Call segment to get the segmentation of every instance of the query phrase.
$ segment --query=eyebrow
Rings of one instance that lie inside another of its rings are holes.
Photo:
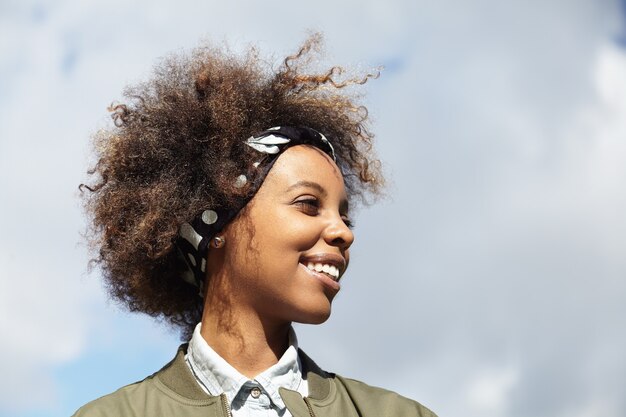
[[[297,188],[311,188],[317,190],[324,198],[329,194],[324,187],[318,183],[313,181],[301,180],[287,188],[286,192],[290,191]],[[348,200],[342,200],[340,208],[347,213],[349,209],[349,204]]]
[[[286,191],[288,192],[296,188],[312,188],[316,190],[322,194],[323,196],[327,196],[327,192],[325,188],[321,185],[318,183],[310,181],[302,180],[294,184],[289,187]]]

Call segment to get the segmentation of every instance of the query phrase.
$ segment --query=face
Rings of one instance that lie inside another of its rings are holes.
[[[226,240],[225,247],[218,249],[212,248],[209,252],[209,270],[222,275],[220,279],[229,281],[229,294],[225,294],[238,309],[248,309],[263,319],[281,322],[321,323],[329,317],[333,299],[340,289],[340,279],[348,264],[349,254],[348,249],[355,238],[349,227],[348,203],[342,175],[333,160],[317,148],[301,145],[289,148],[278,158],[262,185],[241,216],[228,225],[223,234]]]

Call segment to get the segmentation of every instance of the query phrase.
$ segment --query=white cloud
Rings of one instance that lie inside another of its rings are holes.
[[[469,383],[467,394],[468,401],[472,414],[485,416],[499,416],[506,415],[508,400],[508,396],[518,379],[517,374],[519,373],[514,369],[499,369],[497,370],[484,370]]]

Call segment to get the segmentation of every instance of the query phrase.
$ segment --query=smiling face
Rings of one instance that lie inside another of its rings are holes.
[[[212,248],[209,252],[208,271],[216,271],[208,279],[218,278],[217,282],[228,282],[228,285],[217,286],[209,284],[209,291],[227,291],[229,294],[213,294],[217,297],[227,295],[232,306],[258,315],[261,319],[281,323],[294,322],[309,323],[320,323],[329,318],[332,300],[339,290],[339,281],[348,264],[348,249],[355,238],[348,225],[348,203],[342,175],[333,160],[316,148],[300,145],[289,148],[278,158],[262,185],[241,216],[228,225],[223,234],[226,240],[225,247],[218,249]]]

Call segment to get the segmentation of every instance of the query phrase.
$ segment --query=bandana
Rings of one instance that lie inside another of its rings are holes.
[[[333,147],[324,135],[311,128],[305,127],[278,126],[266,130],[245,140],[244,144],[258,152],[259,157],[248,172],[237,177],[234,182],[235,187],[240,188],[250,183],[250,192],[233,207],[207,208],[190,222],[183,223],[179,230],[179,237],[176,242],[179,253],[184,259],[188,268],[183,275],[183,279],[190,284],[198,287],[201,295],[206,274],[206,256],[210,241],[215,236],[227,225],[254,196],[262,184],[271,168],[282,152],[292,146],[305,144],[313,146],[323,151],[336,161],[336,156]]]

